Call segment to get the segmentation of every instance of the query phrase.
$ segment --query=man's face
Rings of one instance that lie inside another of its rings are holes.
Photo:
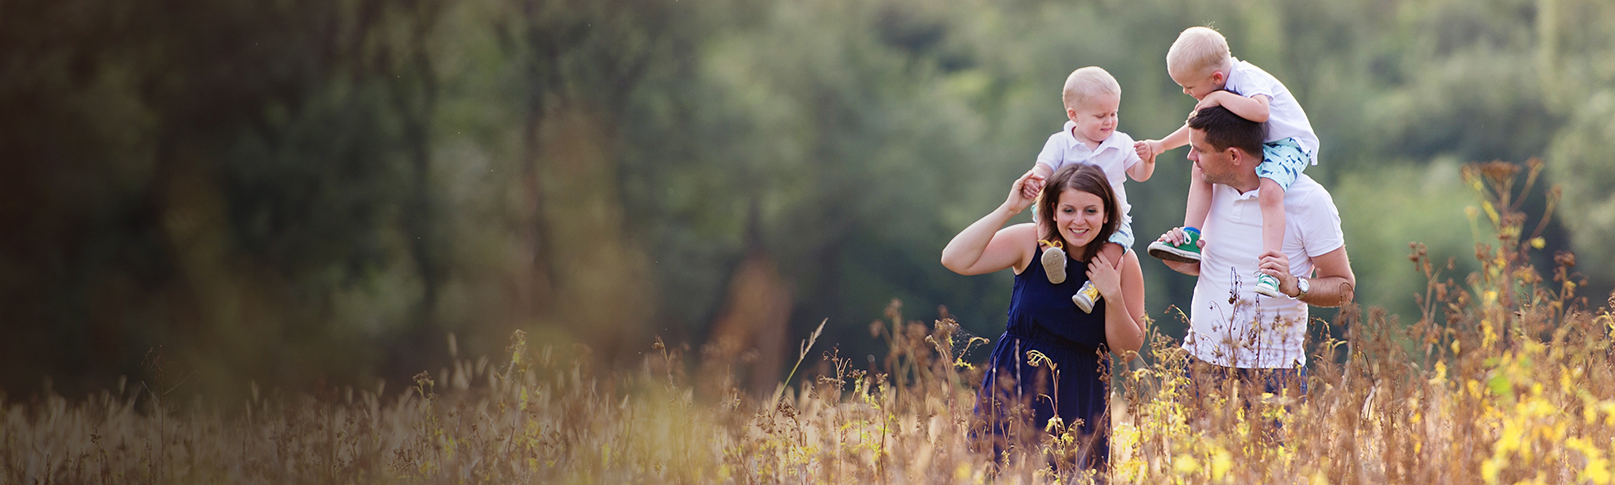
[[[1202,172],[1207,182],[1227,185],[1231,185],[1233,172],[1232,166],[1232,147],[1218,151],[1207,142],[1204,131],[1195,129],[1190,129],[1190,149],[1187,156]]]

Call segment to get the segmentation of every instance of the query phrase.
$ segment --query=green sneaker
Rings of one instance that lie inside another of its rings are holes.
[[[1200,239],[1200,231],[1192,227],[1187,227],[1183,229],[1187,236],[1183,243],[1175,245],[1159,240],[1153,242],[1148,246],[1147,251],[1150,255],[1163,260],[1186,263],[1197,263],[1201,261],[1200,249],[1197,243]]]
[[[1280,283],[1277,278],[1267,274],[1258,272],[1256,276],[1255,292],[1262,295],[1275,298],[1288,298],[1288,295],[1284,295],[1279,289]]]

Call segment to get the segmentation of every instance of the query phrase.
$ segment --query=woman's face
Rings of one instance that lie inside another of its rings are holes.
[[[1073,248],[1086,247],[1098,234],[1107,220],[1107,216],[1103,201],[1098,195],[1074,189],[1067,189],[1061,192],[1057,203],[1054,208],[1053,222],[1068,247]]]

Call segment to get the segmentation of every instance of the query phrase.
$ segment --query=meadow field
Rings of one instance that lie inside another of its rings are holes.
[[[160,353],[148,355],[154,382],[125,382],[87,398],[0,396],[0,483],[1086,483],[1096,477],[1050,466],[1075,449],[1081,438],[1057,432],[1012,448],[997,461],[970,438],[979,368],[961,356],[991,342],[962,333],[952,320],[908,321],[895,301],[869,331],[890,348],[880,363],[843,358],[815,332],[801,340],[791,377],[771,395],[740,391],[730,371],[689,366],[700,349],[647,341],[645,357],[636,368],[595,368],[578,348],[552,348],[514,332],[505,354],[470,358],[457,356],[434,371],[421,373],[407,386],[329,389],[310,395],[252,388],[252,399],[228,407],[169,398],[178,380],[164,371]],[[1330,323],[1344,338],[1312,341],[1310,391],[1304,400],[1249,394],[1232,386],[1189,393],[1176,336],[1155,334],[1142,359],[1117,364],[1113,374],[1111,483],[1610,483],[1615,436],[1615,374],[1610,345],[1615,297],[1589,304],[1578,296],[1574,255],[1557,254],[1555,268],[1535,269],[1527,256],[1542,242],[1524,229],[1514,185],[1520,166],[1498,163],[1468,165],[1464,178],[1482,197],[1471,218],[1496,238],[1475,246],[1481,270],[1468,276],[1447,274],[1451,259],[1434,257],[1420,244],[1410,244],[1410,277],[1425,281],[1418,322],[1401,322],[1380,310],[1347,307]],[[1525,175],[1528,189],[1541,165],[1533,162]]]

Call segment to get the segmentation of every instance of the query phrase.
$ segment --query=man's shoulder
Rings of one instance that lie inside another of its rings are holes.
[[[1313,210],[1317,208],[1334,206],[1331,194],[1320,184],[1306,174],[1300,174],[1285,193],[1285,204],[1300,209]]]
[[[1336,245],[1341,242],[1340,212],[1328,191],[1309,177],[1303,174],[1294,182],[1286,193],[1285,206],[1288,221],[1300,228],[1308,247],[1326,247]]]

